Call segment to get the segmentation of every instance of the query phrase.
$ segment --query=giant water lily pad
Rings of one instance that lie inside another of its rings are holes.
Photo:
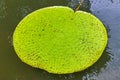
[[[18,25],[15,30],[13,37],[13,42],[14,48],[19,58],[24,62],[34,67],[38,68],[43,69],[51,73],[62,74],[71,73],[84,70],[85,69],[89,67],[93,64],[99,59],[103,52],[107,43],[107,34],[105,29],[101,21],[94,16],[92,14],[81,11],[74,12],[71,8],[59,6],[55,6],[53,7],[49,7],[40,9],[33,12],[25,17]]]

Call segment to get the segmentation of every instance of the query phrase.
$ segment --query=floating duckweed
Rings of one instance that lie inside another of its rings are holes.
[[[94,16],[92,14],[81,11],[74,12],[73,10],[67,7],[61,6],[53,6],[55,7],[51,7],[43,8],[33,12],[25,17],[18,25],[15,30],[13,37],[13,40],[14,48],[18,56],[21,60],[29,65],[30,65],[37,68],[43,69],[51,73],[62,74],[72,73],[74,72],[81,71],[89,67],[97,61],[102,54],[105,47],[107,43],[107,34],[105,29],[101,21]]]

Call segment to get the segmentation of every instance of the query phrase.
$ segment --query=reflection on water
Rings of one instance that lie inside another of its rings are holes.
[[[109,39],[108,45],[106,49],[100,59],[92,66],[84,71],[71,74],[61,75],[51,74],[43,70],[33,68],[30,66],[26,65],[26,64],[21,62],[14,51],[11,41],[11,38],[14,30],[16,26],[24,16],[25,16],[31,12],[40,8],[48,6],[57,5],[65,5],[75,9],[75,8],[80,0],[0,0],[0,80],[118,80],[120,79],[119,74],[120,76],[120,53],[120,39],[119,35],[120,31],[120,5],[119,0],[85,0],[84,4],[82,5],[81,9],[85,11],[91,12],[94,14],[105,24],[108,31]]]
[[[90,7],[92,7],[91,9],[92,13],[94,13],[99,19],[103,21],[103,22],[109,30],[108,29],[109,33],[108,31],[109,38],[108,47],[109,47],[107,51],[112,54],[109,55],[111,56],[111,60],[110,63],[109,61],[105,70],[101,72],[102,73],[95,78],[98,80],[120,80],[120,75],[119,77],[120,73],[120,35],[119,37],[120,31],[120,0],[106,0],[108,1],[102,0],[98,0],[96,1],[97,2],[93,1],[93,5]]]

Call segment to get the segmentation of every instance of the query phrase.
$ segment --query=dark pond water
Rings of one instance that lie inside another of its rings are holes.
[[[81,9],[85,11],[90,12],[98,17],[104,24],[105,25],[108,32],[109,42],[108,40],[108,45],[106,49],[100,59],[92,66],[86,70],[81,72],[73,73],[74,74],[61,75],[51,74],[43,70],[33,68],[21,62],[14,51],[12,44],[12,37],[11,39],[14,30],[16,26],[24,16],[37,9],[48,6],[59,5],[64,6],[68,6],[74,9],[78,3],[79,0],[0,0],[0,80],[120,80],[120,0],[86,0],[81,8]]]

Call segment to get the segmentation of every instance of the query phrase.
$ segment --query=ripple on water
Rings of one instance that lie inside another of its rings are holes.
[[[1,0],[0,3],[0,20],[6,18],[4,17],[8,14],[7,13],[6,11],[7,7],[4,0]]]

